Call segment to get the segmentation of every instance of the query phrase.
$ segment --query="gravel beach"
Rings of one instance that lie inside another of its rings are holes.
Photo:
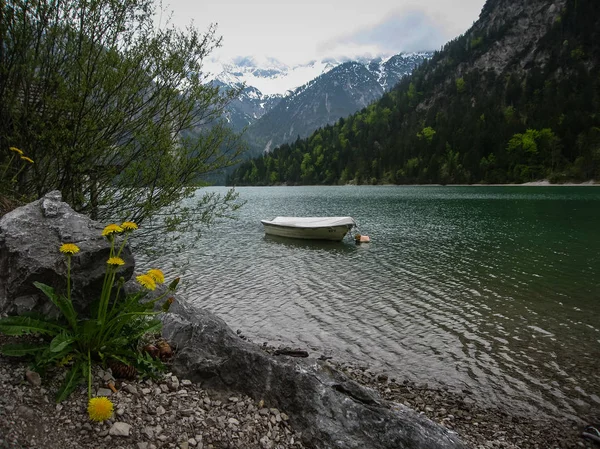
[[[301,442],[301,435],[294,430],[285,411],[233,392],[206,391],[191,382],[168,373],[158,380],[116,381],[109,370],[95,369],[94,388],[98,396],[107,395],[114,404],[114,416],[102,424],[89,421],[86,410],[87,398],[86,389],[83,385],[60,405],[52,399],[65,372],[59,371],[42,379],[28,371],[24,361],[0,357],[0,448],[17,448],[62,449],[66,448],[125,449],[189,448],[208,449],[234,448],[245,449],[280,449],[307,448]],[[501,411],[482,407],[466,392],[458,393],[392,378],[385,374],[372,372],[368,367],[328,360],[324,361],[359,383],[377,390],[384,399],[409,406],[455,432],[471,449],[505,448],[509,449],[548,448],[595,448],[594,443],[581,438],[582,422],[557,421],[544,418],[513,416]],[[274,353],[277,349],[263,346],[267,352]],[[113,381],[116,393],[109,388]]]

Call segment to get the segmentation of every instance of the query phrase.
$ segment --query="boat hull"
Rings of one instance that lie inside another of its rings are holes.
[[[318,240],[341,241],[352,227],[351,225],[345,225],[321,227],[302,227],[302,228],[290,226],[270,224],[263,222],[265,234],[289,238],[312,240]]]

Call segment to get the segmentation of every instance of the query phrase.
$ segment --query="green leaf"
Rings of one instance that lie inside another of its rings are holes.
[[[136,354],[132,351],[124,350],[122,350],[117,352],[121,354],[120,355],[116,353],[112,354],[111,354],[110,358],[118,361],[127,365],[131,365],[132,363],[131,359],[135,359]],[[126,355],[128,357],[122,357],[122,355]]]
[[[140,302],[140,300],[148,293],[144,292],[139,292],[139,293],[127,296],[123,301],[120,301],[108,315],[107,318],[107,322],[124,313],[133,312],[140,312],[150,310],[152,309],[152,305],[150,304]]]
[[[35,359],[34,366],[40,370],[44,369],[48,366],[57,363],[62,360],[68,355],[75,354],[72,348],[67,346],[66,348],[61,351],[57,352],[52,352],[48,346],[42,351],[40,351],[35,354],[36,358]]]
[[[137,333],[132,335],[131,338],[136,340],[141,337],[148,333],[152,333],[160,331],[162,328],[162,322],[159,320],[152,320],[147,322],[147,325],[140,329]]]
[[[67,333],[61,333],[55,337],[51,342],[49,347],[50,351],[54,353],[63,351],[71,344],[77,340],[73,336]]]
[[[56,396],[56,402],[61,402],[67,398],[84,379],[84,375],[83,371],[84,363],[80,360],[74,364],[71,369],[68,373]]]
[[[77,315],[73,307],[72,302],[65,297],[57,295],[52,287],[42,283],[38,282],[32,283],[40,290],[58,307],[61,312],[73,329],[76,329],[77,325]]]
[[[88,345],[97,338],[102,328],[98,321],[94,319],[90,319],[83,322],[79,329],[77,334],[81,343]]]
[[[59,308],[70,325],[74,330],[77,329],[77,314],[73,306],[72,302],[65,297],[61,295],[57,300],[57,307]]]
[[[6,344],[0,347],[0,354],[7,356],[18,357],[35,354],[46,349],[47,345],[42,345],[30,343],[18,343],[16,344]]]
[[[45,320],[32,318],[25,316],[10,316],[0,319],[0,333],[3,333],[7,335],[18,336],[28,334],[42,334],[54,336],[64,331],[64,327]]]
[[[53,288],[45,284],[35,281],[37,282],[33,282],[34,286],[43,292],[52,302],[56,304],[58,297],[55,292]]]

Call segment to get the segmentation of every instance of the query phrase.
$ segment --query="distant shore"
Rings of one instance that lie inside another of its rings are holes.
[[[531,186],[536,187],[540,186],[561,187],[569,187],[582,186],[586,187],[591,186],[597,187],[600,186],[600,181],[592,180],[586,181],[579,183],[572,182],[566,183],[552,183],[546,179],[541,180],[518,184],[516,183],[496,184],[486,184],[482,183],[464,184],[381,184],[387,186],[412,186],[425,187],[429,186],[434,187],[505,187],[526,187]],[[355,186],[357,184],[350,184],[345,185]]]
[[[525,183],[519,184],[468,184],[474,186],[514,186],[518,187],[523,186],[554,186],[558,187],[589,186],[600,186],[600,182],[593,180],[577,183],[570,182],[568,183],[551,183],[549,180],[545,179],[543,180],[533,181]]]

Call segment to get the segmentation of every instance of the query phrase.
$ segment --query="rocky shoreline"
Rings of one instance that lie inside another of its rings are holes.
[[[336,367],[359,383],[374,388],[385,400],[401,403],[423,414],[432,420],[455,432],[470,447],[476,449],[498,448],[517,449],[599,447],[581,438],[582,428],[580,422],[511,415],[503,411],[489,407],[484,407],[475,400],[470,392],[457,393],[445,389],[431,388],[427,384],[419,385],[407,380],[399,381],[384,374],[375,374],[367,368],[343,363],[335,363]]]
[[[433,388],[426,384],[420,385],[408,380],[397,379],[381,372],[376,372],[367,366],[327,358],[326,362],[360,384],[373,389],[384,399],[393,403],[403,404],[426,416],[433,421],[457,433],[461,440],[474,449],[502,448],[513,449],[576,448],[599,448],[600,446],[581,437],[584,426],[581,422],[593,423],[600,430],[600,412],[595,416],[581,416],[581,421],[552,419],[547,417],[521,416],[513,415],[493,407],[485,407],[474,399],[470,391],[455,392],[445,388]],[[273,355],[279,352],[301,352],[301,349],[295,349],[269,346],[265,343],[262,348]]]
[[[197,449],[286,449],[311,448],[301,442],[302,434],[294,429],[287,414],[283,411],[239,393],[203,389],[196,384],[168,373],[159,379],[128,381],[114,379],[110,370],[96,369],[94,377],[94,387],[98,395],[107,395],[115,405],[113,418],[103,423],[90,423],[86,412],[87,396],[84,385],[62,404],[55,404],[52,396],[61,380],[60,373],[41,380],[35,375],[27,375],[27,366],[24,362],[0,356],[0,448],[39,448],[156,449],[160,448]],[[482,407],[467,393],[458,393],[399,380],[371,371],[368,367],[327,359],[329,364],[360,384],[373,389],[385,400],[406,405],[456,433],[471,449],[504,448],[508,449],[551,448],[595,448],[594,443],[581,438],[581,423],[513,416],[496,409]],[[268,354],[285,353],[281,348],[261,346]],[[111,381],[116,385],[116,394],[109,388]]]
[[[243,395],[204,390],[196,384],[168,373],[156,380],[119,381],[113,378],[110,370],[96,369],[94,375],[94,390],[98,396],[107,396],[114,404],[114,413],[111,419],[101,423],[90,422],[87,413],[87,390],[83,385],[64,402],[57,404],[52,400],[62,377],[58,374],[42,379],[28,372],[25,363],[0,356],[0,449],[42,449],[156,449],[160,448],[205,449],[245,448],[252,449],[299,449],[304,447],[300,440],[301,436],[290,427],[289,418],[284,412]],[[114,382],[116,393],[108,388]]]

